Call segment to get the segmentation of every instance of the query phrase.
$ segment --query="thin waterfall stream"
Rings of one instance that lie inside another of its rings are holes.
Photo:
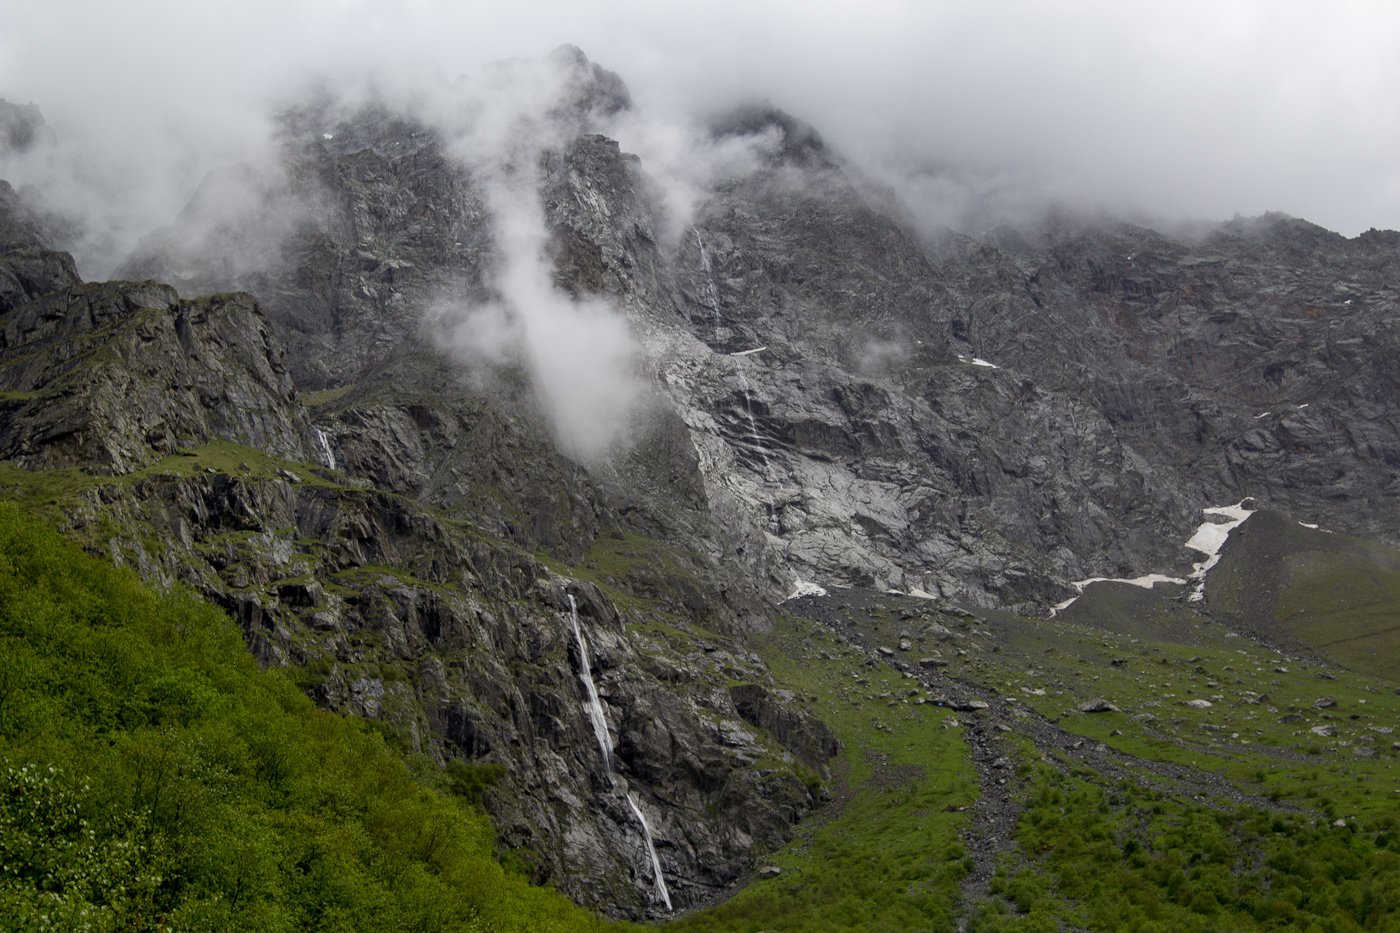
[[[328,436],[324,430],[318,427],[313,427],[324,462],[329,469],[335,470],[337,467],[337,462],[333,451],[330,445]]]
[[[614,750],[597,687],[591,672],[591,664],[578,617],[576,600],[572,594],[568,594],[571,622],[580,661],[580,677],[584,685],[589,719],[594,732],[609,780],[614,787],[617,783],[614,768]],[[652,866],[657,891],[668,912],[673,909],[650,827],[633,792],[628,789],[625,794],[628,803],[642,830],[648,855]]]
[[[693,227],[694,237],[698,247],[706,283],[708,296],[713,316],[714,339],[717,344],[720,340],[722,323],[720,301],[719,296],[713,277],[711,262],[705,244],[698,227]]]
[[[776,535],[780,529],[777,509],[775,505],[771,489],[775,483],[771,464],[753,413],[751,386],[741,366],[737,371],[745,402],[745,412],[749,424],[751,441],[758,452],[763,466],[765,479],[770,487],[766,503],[768,527],[771,532]]]

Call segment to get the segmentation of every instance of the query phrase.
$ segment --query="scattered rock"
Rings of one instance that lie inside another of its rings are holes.
[[[1080,712],[1087,713],[1095,713],[1116,712],[1120,709],[1102,697],[1098,697],[1081,704],[1078,708]]]

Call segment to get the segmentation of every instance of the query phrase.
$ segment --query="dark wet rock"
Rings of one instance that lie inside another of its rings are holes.
[[[827,761],[840,752],[841,744],[823,722],[801,712],[794,704],[790,696],[781,701],[759,684],[740,684],[728,689],[736,710],[745,721],[767,731],[784,747],[810,767],[825,770]]]

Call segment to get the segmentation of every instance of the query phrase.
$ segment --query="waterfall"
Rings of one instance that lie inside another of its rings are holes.
[[[639,806],[635,795],[629,791],[626,796],[631,809],[642,828],[647,850],[652,866],[658,892],[662,899],[668,912],[672,910],[672,905],[664,878],[661,865],[655,848],[652,835],[647,821]]]
[[[323,459],[328,468],[334,470],[337,468],[336,458],[330,446],[328,436],[324,430],[318,427],[313,427]]]
[[[770,532],[776,535],[780,530],[779,515],[770,490],[775,482],[772,467],[756,423],[752,408],[752,397],[751,388],[743,369],[739,367],[737,371],[745,401],[745,411],[750,429],[750,439],[758,452],[763,466],[765,478],[769,484],[770,492],[766,500],[767,522]]]
[[[713,316],[714,340],[718,344],[721,334],[721,309],[719,296],[713,277],[710,259],[698,227],[693,227],[694,236],[699,250],[702,266],[705,275],[708,297]]]
[[[613,748],[601,702],[591,671],[591,664],[581,630],[574,596],[570,593],[568,597],[573,632],[580,657],[580,676],[585,688],[589,718],[599,747],[606,771],[611,779],[613,768]]]
[[[610,784],[616,787],[617,783],[614,771],[614,750],[600,698],[591,671],[591,664],[579,621],[575,596],[568,594],[571,624],[579,654],[580,666],[580,678],[583,682],[587,699],[588,716],[596,738]],[[650,827],[640,808],[635,794],[628,789],[625,795],[630,808],[642,830],[648,855],[653,869],[656,889],[667,910],[673,909]]]
[[[737,370],[745,401],[745,411],[750,429],[750,438],[759,453],[764,469],[765,478],[771,485],[774,481],[774,477],[770,462],[753,414],[751,388],[743,369],[741,368]]]

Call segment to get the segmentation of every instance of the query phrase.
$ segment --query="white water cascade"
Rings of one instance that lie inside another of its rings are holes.
[[[616,786],[613,746],[600,699],[591,671],[591,664],[579,621],[575,597],[569,593],[570,618],[580,660],[580,677],[584,684],[589,717],[610,783]],[[642,830],[648,855],[653,869],[656,889],[668,912],[672,910],[672,904],[650,828],[634,793],[627,789],[625,797]]]
[[[710,259],[698,227],[693,227],[694,236],[697,244],[705,277],[709,301],[713,316],[714,339],[717,344],[721,336],[721,309],[719,295],[714,281]]]
[[[750,439],[758,452],[764,469],[764,474],[770,488],[774,485],[774,474],[753,413],[751,388],[743,369],[737,370],[745,401],[745,411],[750,429]],[[776,535],[780,529],[777,510],[770,491],[766,504],[769,531]]]
[[[325,431],[318,427],[313,427],[324,462],[329,469],[335,470],[337,466],[336,458],[330,446],[328,436]]]

